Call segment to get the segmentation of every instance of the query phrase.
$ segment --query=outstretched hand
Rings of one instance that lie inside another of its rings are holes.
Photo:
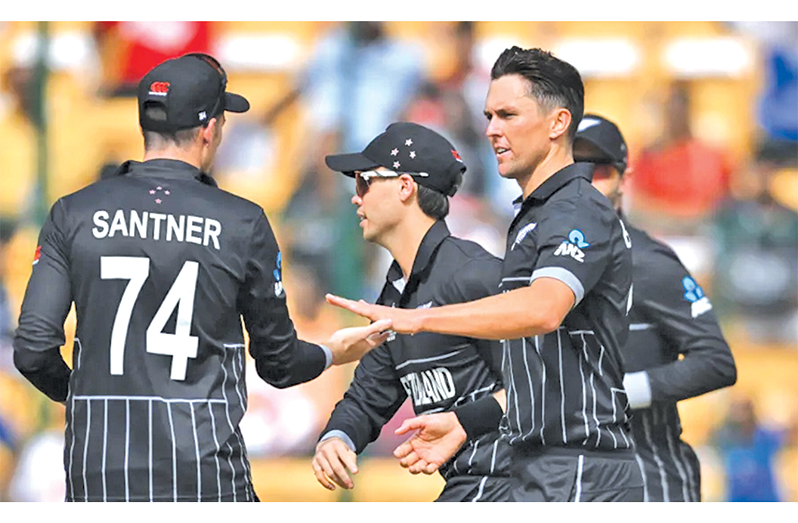
[[[390,334],[391,320],[378,320],[368,326],[343,328],[333,333],[326,345],[332,351],[332,365],[340,365],[359,360],[363,356],[372,349],[386,341]]]
[[[440,467],[454,456],[466,440],[466,434],[455,414],[451,412],[447,412],[419,416],[414,418],[406,419],[395,432],[398,436],[414,430],[418,431],[414,435],[395,449],[394,456],[400,460],[400,465],[413,474],[423,473],[429,475],[434,474]]]
[[[414,334],[420,331],[420,319],[417,310],[409,309],[403,309],[396,307],[390,307],[368,303],[363,300],[356,301],[329,294],[325,296],[327,302],[331,304],[348,310],[356,314],[374,321],[385,319],[390,319],[392,322],[392,330],[398,333],[405,334]]]

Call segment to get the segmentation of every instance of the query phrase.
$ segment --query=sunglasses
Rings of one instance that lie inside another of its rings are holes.
[[[407,174],[411,176],[426,177],[430,176],[427,172],[413,173],[400,173],[387,170],[382,171],[364,171],[355,173],[356,187],[356,194],[361,198],[368,192],[372,181],[376,178],[395,178],[399,177],[403,174]]]
[[[192,56],[204,61],[216,70],[219,75],[220,79],[219,95],[210,114],[212,118],[215,117],[222,112],[227,84],[228,79],[226,73],[219,62],[216,59],[209,55],[204,53],[189,53],[188,56]]]

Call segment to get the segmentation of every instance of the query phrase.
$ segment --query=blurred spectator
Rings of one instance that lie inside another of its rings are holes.
[[[138,83],[149,70],[164,60],[192,52],[212,53],[212,22],[194,21],[100,21],[95,23],[95,36],[103,62],[105,82],[104,92],[111,96],[135,96]]]
[[[306,161],[297,192],[287,207],[284,218],[288,227],[296,234],[290,247],[294,255],[316,261],[319,274],[329,273],[330,282],[326,289],[344,296],[375,297],[383,282],[363,289],[364,275],[377,273],[364,262],[374,258],[362,252],[376,250],[361,241],[356,215],[348,207],[352,192],[342,178],[328,169],[323,161],[325,156],[341,150],[362,150],[370,140],[399,118],[421,85],[426,75],[426,57],[422,48],[411,41],[401,41],[386,33],[384,22],[374,21],[342,22],[319,39],[307,66],[301,84],[303,103],[308,109],[312,134],[307,141]]]
[[[0,147],[0,218],[18,218],[29,211],[28,207],[34,199],[37,171],[36,155],[35,92],[33,85],[34,70],[31,66],[13,65],[3,71],[0,80],[0,129],[2,129],[2,147]]]
[[[723,203],[713,220],[715,248],[714,272],[717,301],[720,313],[732,314],[746,326],[750,338],[759,342],[780,342],[795,343],[798,339],[798,212],[779,203],[772,192],[772,179],[785,169],[798,170],[798,147],[788,142],[766,142],[760,146],[750,167],[742,172],[732,197]]]
[[[712,436],[712,442],[717,448],[723,459],[726,483],[726,501],[735,502],[781,502],[781,492],[776,480],[775,459],[784,446],[786,433],[765,426],[758,418],[753,400],[747,396],[742,396],[735,399],[729,406],[726,419]]]
[[[513,212],[512,200],[519,195],[518,185],[511,180],[506,180],[497,175],[495,155],[485,135],[486,121],[484,114],[484,103],[490,80],[490,71],[476,65],[477,41],[475,22],[461,21],[448,24],[443,31],[445,42],[443,47],[451,49],[451,62],[443,75],[430,76],[410,103],[402,119],[424,125],[446,136],[455,146],[469,168],[457,195],[484,199],[503,218],[511,219]]]
[[[656,233],[694,234],[702,221],[714,212],[718,203],[727,195],[732,168],[724,151],[710,145],[693,135],[691,127],[691,104],[689,84],[677,81],[671,85],[667,102],[664,108],[665,127],[661,141],[644,148],[634,166],[636,174],[632,180],[633,208],[630,213],[638,216],[638,221],[645,222],[646,228]]]
[[[759,53],[762,58],[764,72],[762,89],[757,108],[759,124],[769,138],[798,141],[798,21],[737,21],[726,23],[734,28],[754,37],[760,45]]]
[[[12,345],[14,333],[16,326],[16,311],[12,310],[10,299],[6,286],[5,253],[6,246],[13,236],[17,227],[16,222],[8,218],[0,217],[0,372],[7,371],[17,372],[13,365],[13,349]]]

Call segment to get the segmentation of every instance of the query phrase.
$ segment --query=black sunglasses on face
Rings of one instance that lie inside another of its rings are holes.
[[[403,174],[407,174],[411,176],[416,176],[425,177],[429,174],[424,172],[418,173],[401,173],[385,170],[383,171],[364,171],[355,173],[356,187],[356,194],[361,198],[368,192],[371,182],[374,178],[394,178],[399,177]]]

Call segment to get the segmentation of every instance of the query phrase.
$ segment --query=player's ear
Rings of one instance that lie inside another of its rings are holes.
[[[399,177],[400,183],[399,189],[400,193],[400,200],[405,201],[417,192],[417,186],[415,181],[409,174],[404,174]]]
[[[553,110],[550,116],[550,131],[549,138],[554,140],[567,133],[567,132],[572,120],[572,116],[569,110],[562,107],[558,107]]]
[[[201,129],[200,133],[202,140],[204,146],[208,146],[212,144],[214,140],[215,133],[217,132],[216,128],[220,123],[218,118],[212,118],[206,126],[199,128]]]

